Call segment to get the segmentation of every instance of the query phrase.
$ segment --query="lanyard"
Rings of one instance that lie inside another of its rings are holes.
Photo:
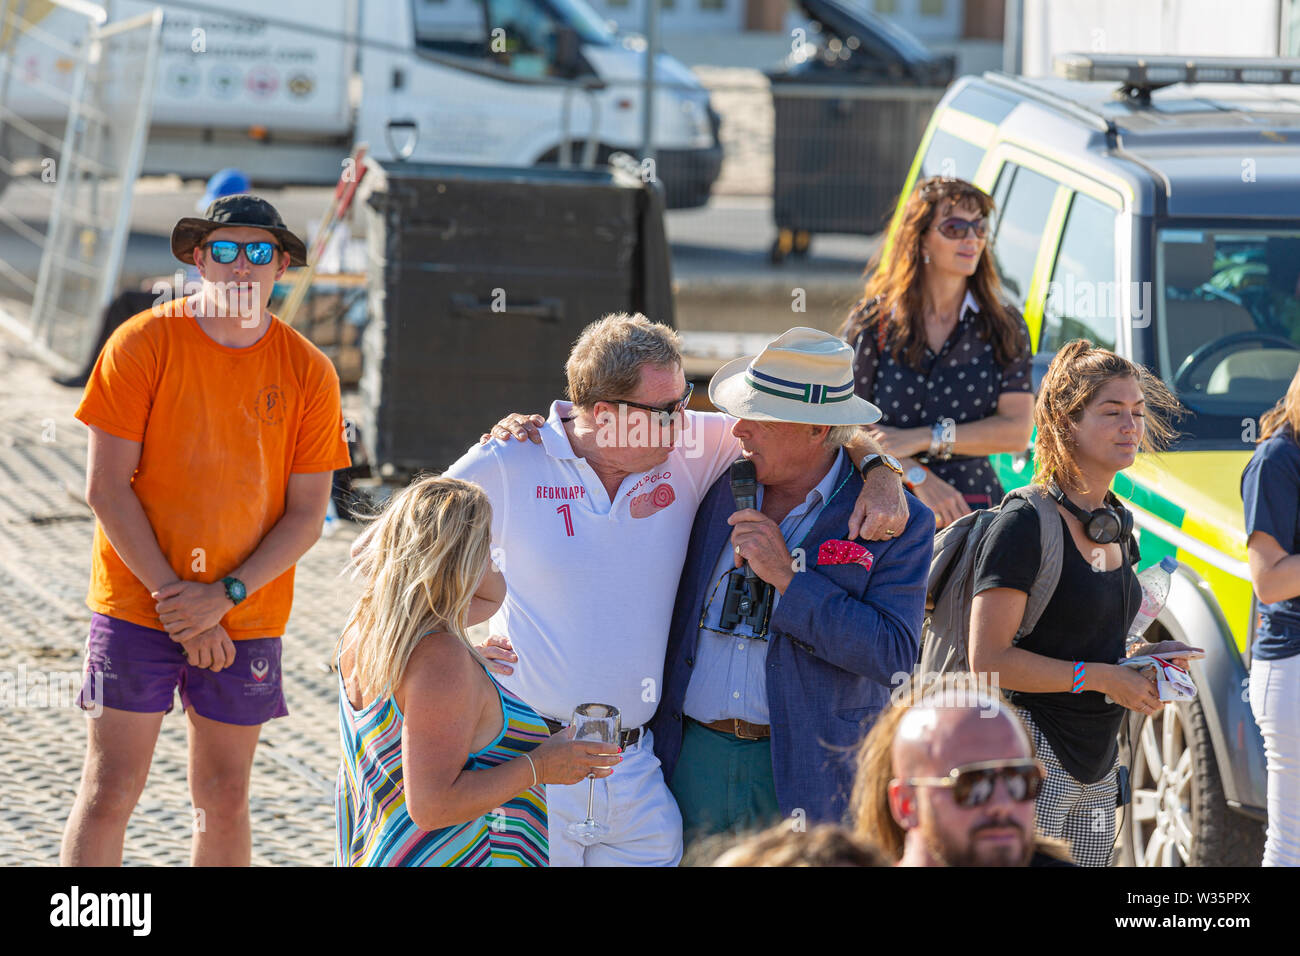
[[[828,507],[852,476],[856,469],[850,461],[850,467],[849,471],[822,506],[822,513]],[[801,548],[806,542],[816,523],[815,518],[812,525],[804,535],[796,547]],[[817,516],[820,517],[820,511]]]

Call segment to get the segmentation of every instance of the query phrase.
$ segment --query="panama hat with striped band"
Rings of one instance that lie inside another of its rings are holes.
[[[733,360],[718,370],[709,384],[709,399],[718,409],[739,419],[823,425],[862,425],[876,423],[881,417],[881,410],[853,393],[853,349],[842,340],[828,333],[798,326],[774,339],[758,355]]]

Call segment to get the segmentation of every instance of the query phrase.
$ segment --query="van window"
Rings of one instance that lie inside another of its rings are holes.
[[[487,32],[483,7],[478,0],[416,0],[414,7],[415,37],[417,49],[478,59],[484,58],[487,51]]]
[[[1055,353],[1064,343],[1077,338],[1086,338],[1095,345],[1114,350],[1120,303],[1115,273],[1115,233],[1116,213],[1110,208],[1086,195],[1076,194],[1071,201],[1045,301],[1039,353]]]
[[[1003,205],[998,215],[993,247],[995,261],[1007,298],[1023,312],[1043,232],[1057,187],[1055,182],[1036,172],[1008,163],[1001,175],[1010,177]],[[995,193],[999,192],[1002,185],[1000,181]]]
[[[615,44],[615,38],[606,24],[606,20],[599,15],[585,0],[546,0],[546,6],[554,12],[559,21],[575,30],[583,44],[597,46],[611,46]]]
[[[972,181],[984,155],[984,149],[943,130],[936,128],[921,163],[920,178],[932,176],[944,176]]]
[[[541,77],[547,76],[556,58],[558,22],[550,12],[534,0],[487,0],[489,32],[501,30],[501,42],[492,44],[492,58],[496,64],[522,76]]]

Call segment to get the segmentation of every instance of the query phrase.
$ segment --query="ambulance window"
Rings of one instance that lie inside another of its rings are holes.
[[[1015,164],[1007,162],[1003,164],[999,172],[992,195],[995,207],[995,233],[996,231],[996,218],[1004,206],[1016,168],[1018,168]]]
[[[1120,313],[1119,291],[1115,275],[1115,238],[1116,214],[1111,208],[1085,195],[1077,194],[1073,197],[1067,216],[1044,306],[1039,348],[1040,353],[1053,353],[1067,342],[1077,338],[1086,338],[1095,345],[1110,349],[1115,347],[1117,318]]]
[[[920,179],[932,176],[942,176],[972,181],[984,155],[984,149],[943,130],[935,129],[921,164]]]
[[[1057,187],[1055,182],[1029,169],[1008,164],[1001,175],[1013,175],[1004,203],[997,217],[997,228],[993,246],[995,261],[1007,298],[1023,312],[1041,240]]]

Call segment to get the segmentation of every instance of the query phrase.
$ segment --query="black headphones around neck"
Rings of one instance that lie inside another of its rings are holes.
[[[1113,503],[1114,508],[1108,504],[1090,512],[1073,503],[1059,488],[1054,481],[1047,486],[1048,493],[1069,512],[1080,521],[1089,540],[1099,544],[1107,544],[1126,539],[1131,535],[1133,527],[1132,515],[1111,492],[1107,492],[1106,501]]]

